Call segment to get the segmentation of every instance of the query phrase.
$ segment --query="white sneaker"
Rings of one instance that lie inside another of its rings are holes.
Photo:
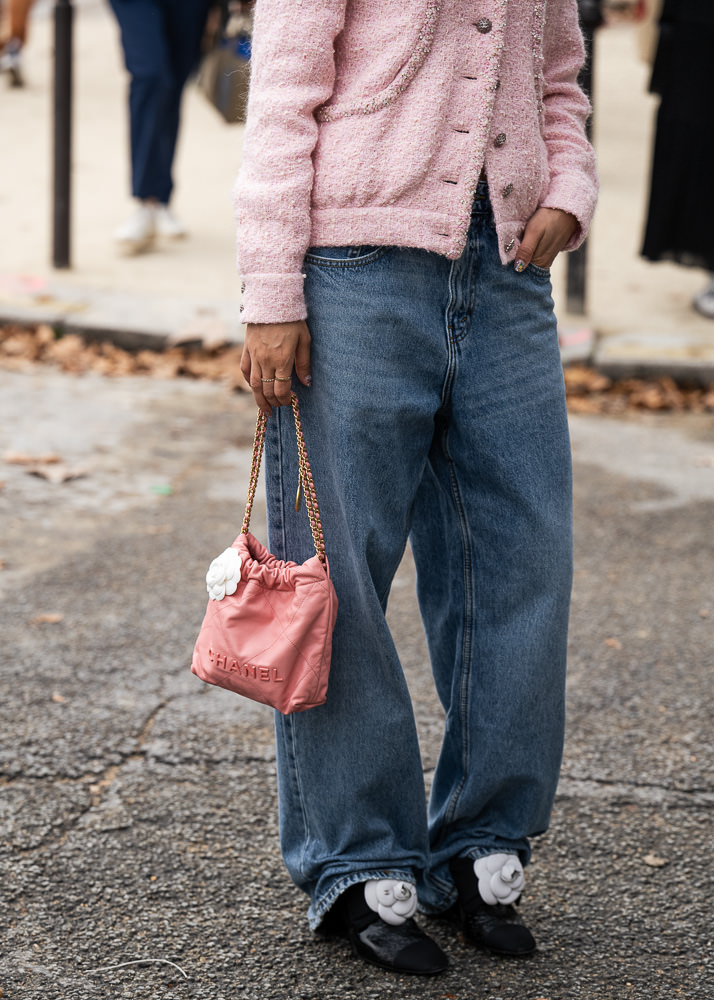
[[[134,214],[115,231],[114,239],[120,250],[127,254],[131,255],[139,253],[150,248],[154,241],[156,234],[157,210],[155,206],[143,202]]]
[[[24,82],[22,71],[20,51],[21,47],[19,43],[13,39],[11,39],[0,54],[0,72],[8,72],[10,85],[14,87],[22,87]]]
[[[188,234],[184,226],[171,211],[168,205],[159,205],[156,209],[156,228],[159,235],[165,238],[172,239],[180,239],[185,238]]]
[[[710,282],[704,290],[694,297],[692,304],[695,309],[701,314],[707,318],[714,319],[714,274]]]

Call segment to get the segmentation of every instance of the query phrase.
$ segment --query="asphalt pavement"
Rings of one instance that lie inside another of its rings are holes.
[[[572,417],[576,506],[576,569],[570,645],[569,718],[564,767],[551,831],[536,842],[522,909],[540,944],[529,960],[510,961],[474,952],[452,928],[433,920],[425,925],[452,957],[451,971],[431,981],[395,976],[363,965],[343,943],[318,941],[306,928],[305,901],[283,871],[276,834],[275,766],[271,711],[200,683],[189,671],[191,649],[205,608],[204,574],[208,563],[240,530],[255,410],[248,396],[208,383],[67,375],[36,366],[23,372],[0,371],[0,677],[0,985],[2,1000],[170,1000],[351,1000],[421,997],[425,1000],[710,1000],[712,993],[712,749],[714,416]],[[441,723],[413,593],[413,569],[407,556],[394,585],[389,614],[415,700],[427,783],[437,755]],[[33,469],[19,460],[54,456],[62,461]],[[265,532],[262,508],[253,519],[257,535]]]

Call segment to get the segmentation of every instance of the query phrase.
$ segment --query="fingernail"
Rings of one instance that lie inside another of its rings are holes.
[[[521,273],[525,270],[527,265],[520,259],[515,261],[514,268],[517,273]]]
[[[312,385],[312,379],[311,375],[307,375],[304,380],[304,384],[309,387]]]

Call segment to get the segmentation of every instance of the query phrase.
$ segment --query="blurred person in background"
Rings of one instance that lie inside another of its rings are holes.
[[[692,306],[706,317],[714,319],[714,245],[710,236],[714,225],[714,189],[711,182],[714,153],[714,130],[711,126],[714,86],[710,63],[714,55],[714,1],[704,0],[648,0],[651,15],[656,16],[657,6],[661,5],[658,40],[649,90],[661,97],[657,118],[648,209],[642,255],[652,261],[665,260],[709,270],[709,282],[693,300]]]
[[[639,0],[635,9],[636,18],[639,22],[638,31],[638,45],[641,58],[652,66],[657,46],[659,31],[659,21],[662,11],[663,0]]]
[[[134,254],[151,248],[157,236],[175,239],[187,236],[185,228],[169,208],[173,187],[172,171],[179,127],[181,102],[184,86],[199,60],[203,35],[211,0],[109,0],[119,24],[126,67],[130,75],[129,104],[132,193],[139,203],[135,213],[115,231],[115,242],[124,253]]]
[[[3,6],[2,13],[2,26],[0,30],[0,71],[8,73],[10,85],[16,87],[24,86],[24,79],[22,69],[21,51],[25,44],[27,37],[27,29],[30,11],[34,0],[11,0]]]

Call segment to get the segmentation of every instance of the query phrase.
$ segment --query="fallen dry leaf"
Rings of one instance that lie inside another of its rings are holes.
[[[34,332],[35,338],[38,344],[45,346],[55,341],[57,338],[55,331],[49,324],[40,323]]]
[[[575,365],[564,370],[564,378],[568,392],[574,394],[585,394],[595,392],[602,392],[612,387],[612,380],[598,372],[581,365]]]
[[[651,853],[649,853],[643,857],[643,862],[650,867],[659,868],[666,866],[669,862],[668,860]]]
[[[701,413],[714,411],[714,385],[707,388],[678,385],[669,375],[653,379],[631,379],[612,380],[586,365],[576,364],[563,369],[569,410],[575,413],[618,413],[633,409],[656,411],[688,411]]]
[[[56,624],[60,622],[64,619],[64,615],[61,613],[44,613],[35,617],[30,620],[30,624],[34,625],[47,624]]]
[[[0,325],[0,365],[11,370],[18,370],[32,364],[53,364],[68,372],[79,373],[93,371],[111,377],[140,374],[153,378],[187,377],[221,382],[235,391],[249,392],[240,370],[241,344],[225,344],[222,333],[211,317],[202,317],[196,326],[183,331],[177,342],[170,343],[166,350],[129,352],[107,342],[85,342],[76,333],[58,336],[50,326],[26,327],[16,324]],[[583,363],[566,366],[564,373],[569,410],[573,413],[592,414],[617,414],[632,410],[664,411],[707,413],[714,412],[714,384],[707,387],[679,385],[669,376],[647,379],[612,379]]]
[[[587,396],[583,397],[576,396],[568,399],[568,409],[571,413],[582,414],[598,414],[603,412],[602,401]]]
[[[63,464],[55,465],[38,465],[27,469],[27,474],[42,478],[54,484],[59,484],[86,477],[88,473],[81,469],[73,469]]]
[[[89,360],[94,353],[77,334],[68,334],[48,345],[43,357],[59,364],[63,371],[78,373],[86,371],[89,366]]]
[[[35,455],[21,452],[9,451],[3,455],[3,461],[8,464],[40,466],[41,465],[53,465],[61,462],[61,457],[55,454]]]
[[[66,703],[67,699],[58,692],[54,691],[51,696],[51,700],[55,703],[62,704]]]

